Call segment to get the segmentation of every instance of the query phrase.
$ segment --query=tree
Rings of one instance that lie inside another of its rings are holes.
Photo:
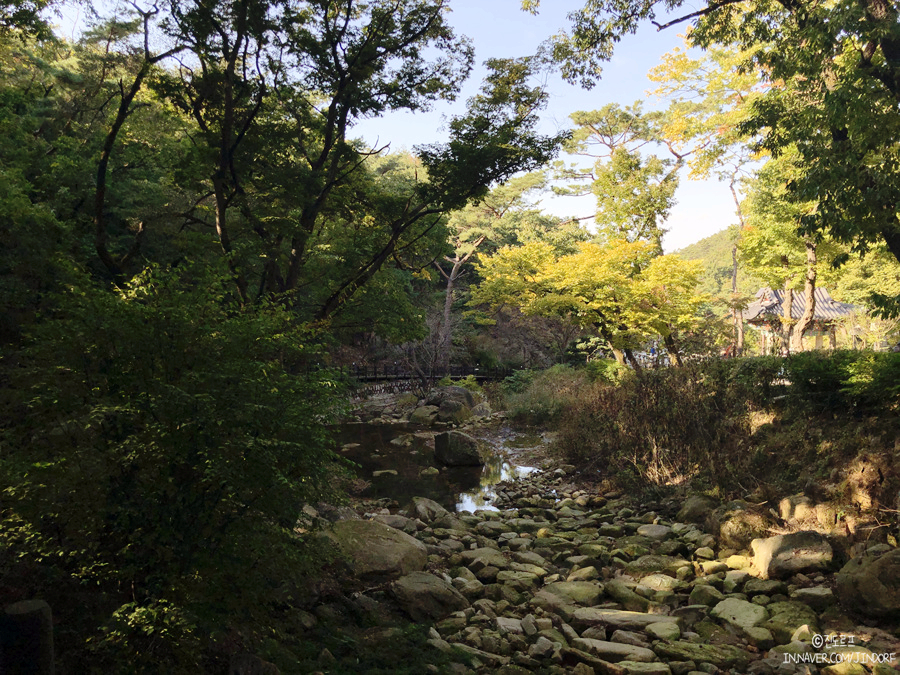
[[[508,305],[518,307],[527,315],[557,316],[594,330],[621,363],[629,362],[637,371],[642,367],[632,352],[642,338],[661,334],[671,347],[674,359],[678,360],[676,332],[690,326],[703,299],[694,293],[700,274],[700,264],[684,261],[676,256],[657,256],[651,242],[614,240],[607,244],[583,243],[575,254],[557,255],[548,244],[534,243],[515,248],[504,248],[495,255],[482,261],[478,269],[483,281],[472,293],[471,304]]]
[[[629,241],[650,241],[658,254],[662,254],[662,238],[666,231],[663,225],[674,203],[674,194],[678,184],[678,172],[684,161],[684,155],[679,153],[660,134],[660,114],[644,112],[639,102],[625,108],[612,103],[597,111],[573,113],[570,117],[578,127],[564,148],[568,153],[590,157],[595,163],[590,171],[584,171],[576,166],[558,166],[558,176],[569,181],[591,181],[588,189],[570,186],[556,190],[563,194],[585,194],[589,191],[597,197],[597,211],[594,218],[601,236],[611,240],[623,238]],[[643,156],[640,151],[654,144],[666,146],[673,157],[662,159],[655,155]]]
[[[714,47],[709,49],[703,59],[692,59],[683,51],[678,49],[664,56],[662,63],[651,71],[649,78],[660,84],[654,93],[671,101],[662,121],[662,133],[683,153],[689,155],[687,161],[691,177],[704,178],[714,175],[721,181],[727,181],[734,201],[738,223],[738,236],[731,251],[731,295],[728,301],[731,310],[734,335],[734,355],[742,354],[744,340],[742,312],[748,298],[738,292],[738,248],[740,233],[745,225],[740,195],[742,185],[748,174],[748,166],[754,158],[750,150],[747,137],[740,127],[746,122],[752,102],[761,95],[761,78],[756,69],[742,69],[746,55]]]
[[[532,191],[544,188],[546,179],[543,173],[533,172],[523,176],[515,177],[503,184],[497,186],[480,201],[452,214],[448,223],[453,254],[444,256],[444,265],[435,260],[434,265],[446,283],[444,302],[439,338],[442,366],[446,371],[449,367],[452,342],[451,315],[456,283],[464,273],[464,267],[477,253],[480,247],[489,239],[497,239],[504,227],[503,221],[510,219],[511,214],[522,211],[527,204],[527,195]]]
[[[631,0],[624,2],[590,2],[572,14],[572,30],[554,39],[554,55],[562,64],[564,75],[589,87],[595,83],[602,62],[610,58],[614,44],[625,34],[634,33],[642,21],[651,22],[661,30],[692,19],[696,22],[688,37],[697,46],[732,45],[748,52],[749,60],[763,72],[768,82],[778,84],[752,105],[752,113],[743,128],[747,133],[762,133],[760,147],[776,155],[792,147],[799,152],[801,172],[789,183],[789,192],[798,203],[816,201],[817,209],[805,215],[800,225],[807,234],[825,233],[861,252],[880,241],[900,261],[900,173],[897,169],[900,131],[900,9],[878,1],[819,3],[804,1],[779,4],[761,1],[712,0],[689,12],[683,0]],[[900,300],[882,306],[889,312],[900,313]],[[659,23],[657,12],[675,12],[675,17]],[[539,0],[524,0],[523,7],[535,12]]]
[[[783,355],[802,350],[803,336],[812,323],[816,307],[815,292],[819,270],[819,258],[834,259],[837,253],[834,245],[818,240],[812,236],[798,234],[798,225],[805,213],[814,208],[814,204],[799,205],[789,198],[786,186],[797,166],[788,154],[767,163],[754,183],[747,205],[747,224],[739,246],[742,258],[754,274],[773,287],[784,287],[781,348]],[[797,322],[792,318],[793,294],[800,282],[804,286],[804,313]]]

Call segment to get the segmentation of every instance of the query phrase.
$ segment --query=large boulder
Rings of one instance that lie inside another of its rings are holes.
[[[853,611],[870,617],[900,617],[900,549],[895,549],[880,556],[870,556],[855,558],[849,561],[836,576],[836,589],[838,598],[844,606]]]
[[[473,414],[472,409],[465,404],[457,400],[452,399],[448,399],[441,402],[438,411],[436,419],[441,422],[450,423],[461,424],[472,418]]]
[[[413,497],[411,502],[406,511],[410,518],[417,518],[422,521],[429,524],[450,514],[442,505],[430,499],[423,497]]]
[[[337,522],[331,530],[324,531],[323,535],[335,543],[341,553],[347,557],[351,573],[362,579],[381,580],[395,578],[424,569],[427,562],[427,551],[425,545],[413,537],[399,530],[378,522],[361,520],[345,520]]]
[[[692,495],[686,499],[676,517],[677,522],[692,523],[703,523],[711,512],[719,505],[719,501],[715,498],[703,495]]]
[[[463,387],[453,385],[454,386],[437,387],[430,392],[426,401],[426,404],[440,407],[443,402],[452,400],[460,403],[469,408],[474,407],[477,403],[475,395],[473,392]]]
[[[409,415],[409,422],[412,424],[431,425],[436,419],[439,409],[437,406],[425,405],[417,408]]]
[[[739,500],[718,507],[707,516],[705,523],[705,530],[718,538],[720,547],[741,550],[749,548],[751,541],[755,538],[764,537],[774,525],[772,519],[764,514],[750,509],[747,503]]]
[[[754,560],[754,566],[763,579],[783,579],[800,572],[804,573],[826,571],[831,567],[833,560],[833,551],[825,536],[811,530],[766,538],[754,539],[751,543]]]
[[[448,466],[484,466],[484,460],[481,455],[480,446],[477,440],[466,434],[458,431],[450,431],[435,435],[435,456],[436,460]]]
[[[442,579],[430,573],[419,571],[403,576],[391,585],[391,592],[399,604],[415,622],[436,621],[444,618],[453,612],[469,607],[469,602],[451,585]]]

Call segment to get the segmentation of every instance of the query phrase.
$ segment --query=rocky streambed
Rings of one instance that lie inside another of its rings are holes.
[[[343,510],[344,519],[330,525],[325,533],[344,554],[349,570],[367,589],[346,600],[366,613],[386,608],[430,625],[428,642],[435,654],[449,654],[454,672],[619,674],[636,675],[816,673],[826,675],[898,672],[900,599],[900,550],[885,544],[857,545],[849,562],[828,537],[813,531],[756,538],[746,550],[734,549],[733,530],[727,545],[720,540],[721,522],[713,514],[741,510],[700,497],[638,504],[627,495],[576,490],[563,469],[538,473],[498,487],[496,506],[501,510],[452,513],[427,498],[416,498],[404,509],[373,508],[366,514]],[[310,624],[334,612],[334,603],[320,606],[307,616]]]

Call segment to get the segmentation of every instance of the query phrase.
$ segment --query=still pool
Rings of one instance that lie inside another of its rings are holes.
[[[496,510],[492,503],[496,495],[495,488],[498,483],[527,475],[538,469],[514,464],[502,445],[492,438],[478,436],[486,450],[485,465],[481,467],[442,467],[434,460],[432,434],[407,425],[345,424],[334,430],[340,454],[358,465],[357,475],[369,483],[359,496],[375,499],[382,498],[394,499],[404,506],[415,496],[430,498],[452,511]]]

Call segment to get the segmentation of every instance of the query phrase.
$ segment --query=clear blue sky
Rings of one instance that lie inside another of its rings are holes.
[[[666,52],[683,45],[677,28],[659,32],[648,23],[635,36],[629,36],[618,45],[613,59],[605,68],[601,81],[590,91],[566,84],[559,77],[548,80],[550,103],[543,115],[543,132],[548,133],[570,127],[569,115],[572,111],[597,109],[608,103],[630,104],[639,99],[647,99],[649,109],[658,105],[646,93],[655,86],[645,77]],[[451,0],[452,11],[449,20],[457,32],[469,36],[474,42],[478,65],[492,57],[513,57],[533,54],[542,41],[568,24],[566,14],[580,5],[572,0],[544,0],[539,15],[533,16],[521,11],[519,0]],[[701,182],[688,181],[685,173],[677,195],[678,203],[666,224],[670,231],[664,241],[665,250],[671,252],[736,223],[733,201],[727,186],[714,180]],[[370,143],[390,143],[393,150],[444,140],[443,121],[447,116],[463,112],[465,98],[477,92],[484,69],[478,69],[472,75],[463,94],[456,103],[437,106],[429,113],[401,113],[359,123],[352,133]],[[545,210],[562,216],[586,216],[594,211],[593,198],[549,197],[541,202]]]

